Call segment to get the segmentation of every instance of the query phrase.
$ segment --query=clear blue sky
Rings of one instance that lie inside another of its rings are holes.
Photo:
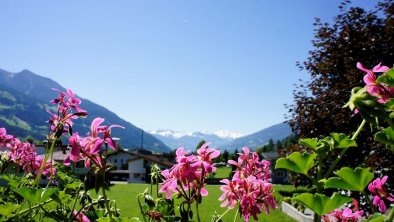
[[[109,1],[83,0],[61,1],[27,1],[10,0],[0,2],[0,68],[14,72],[26,69],[55,80],[65,87],[70,88],[78,94],[110,109],[126,120],[145,129],[170,129],[184,131],[208,130],[212,132],[224,129],[248,134],[283,121],[286,110],[283,104],[292,102],[293,85],[299,78],[308,79],[307,74],[298,70],[294,63],[307,59],[313,36],[313,17],[320,17],[329,22],[338,12],[338,1],[318,0],[287,1],[249,0],[160,1],[139,0]],[[355,1],[355,5],[371,8],[375,1]]]

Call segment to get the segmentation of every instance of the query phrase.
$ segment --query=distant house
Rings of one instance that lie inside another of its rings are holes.
[[[88,172],[89,172],[90,168],[85,168],[84,163],[84,161],[81,161],[77,162],[71,162],[71,166],[73,173],[81,179],[83,179]],[[64,161],[69,155],[70,150],[66,146],[61,148],[60,147],[56,148],[55,149],[52,156],[53,160],[60,163],[63,163]],[[37,152],[39,155],[40,156],[43,158],[45,157],[45,153],[41,153]]]
[[[153,164],[157,164],[162,169],[171,168],[174,164],[166,159],[159,155],[153,154],[150,152],[133,151],[133,152],[122,150],[118,150],[117,152],[109,154],[107,158],[107,162],[112,164],[114,168],[111,172],[111,180],[117,180],[131,182],[145,182],[149,179],[150,167]]]
[[[276,152],[262,152],[261,154],[263,158],[271,162],[270,171],[271,169],[271,179],[273,184],[284,184],[289,182],[289,175],[286,169],[275,169],[275,165],[276,161],[279,157],[278,153]]]

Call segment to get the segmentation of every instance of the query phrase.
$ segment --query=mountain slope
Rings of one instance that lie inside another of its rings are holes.
[[[57,97],[58,93],[50,88],[55,88],[65,92],[66,89],[51,79],[37,75],[27,70],[24,70],[18,73],[11,73],[0,69],[0,127],[6,127],[9,132],[21,137],[30,135],[39,140],[45,139],[47,132],[48,126],[46,122],[50,115],[45,111],[51,107],[50,100]],[[94,118],[101,117],[105,119],[104,124],[109,125],[114,124],[123,125],[126,129],[121,129],[113,128],[113,136],[120,138],[119,143],[125,148],[132,149],[140,147],[142,131],[130,123],[120,118],[116,114],[105,108],[86,99],[81,98],[82,102],[81,107],[89,112],[88,118],[76,120],[73,129],[74,132],[79,132],[80,135],[85,135],[90,129],[90,124]],[[171,150],[162,142],[148,133],[144,133],[144,148],[158,152],[167,152]]]
[[[236,149],[241,150],[242,147],[248,147],[252,149],[256,149],[258,147],[267,143],[268,143],[269,139],[273,139],[274,141],[283,139],[290,135],[291,135],[291,130],[287,123],[281,123],[269,127],[255,133],[242,137],[236,139],[227,144],[220,147],[223,151],[225,149],[229,151],[233,151]]]

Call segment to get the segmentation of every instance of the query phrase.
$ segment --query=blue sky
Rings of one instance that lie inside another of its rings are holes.
[[[16,72],[26,69],[54,80],[78,94],[110,109],[126,120],[144,129],[170,129],[182,131],[209,131],[228,130],[248,134],[283,121],[287,111],[283,104],[292,102],[293,85],[299,79],[307,79],[308,75],[295,66],[296,61],[303,61],[307,58],[313,36],[313,17],[319,17],[328,22],[339,12],[337,6],[340,1],[314,0],[287,1],[249,0],[155,1],[146,0],[114,1],[10,1],[0,1],[0,69]],[[375,1],[355,1],[355,4],[370,9]]]

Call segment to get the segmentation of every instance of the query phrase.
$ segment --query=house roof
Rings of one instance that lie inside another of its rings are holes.
[[[66,151],[54,151],[53,154],[53,160],[58,161],[63,161],[67,158],[69,154],[69,150],[64,150]],[[43,158],[45,158],[45,154],[39,154],[41,155],[37,155]]]
[[[112,156],[117,154],[120,153],[126,153],[138,157],[135,159],[129,160],[127,161],[132,161],[137,159],[141,159],[141,158],[146,160],[152,162],[168,167],[171,167],[175,164],[171,162],[168,159],[164,158],[151,154],[147,155],[136,152],[132,152],[121,150],[116,151],[116,152],[108,154],[108,156]],[[68,157],[70,150],[66,150],[62,151],[54,151],[53,154],[53,160],[58,161],[63,161]],[[41,154],[38,156],[41,156],[43,159],[45,156],[45,154]]]
[[[133,152],[122,150],[117,150],[119,151],[110,154],[107,156],[111,156],[116,155],[120,153],[125,153],[138,157],[138,158],[130,160],[127,161],[133,161],[138,159],[142,159],[141,158],[146,160],[152,162],[168,167],[171,167],[175,164],[171,162],[168,159],[160,157],[156,155],[150,154],[142,154],[137,152]]]

